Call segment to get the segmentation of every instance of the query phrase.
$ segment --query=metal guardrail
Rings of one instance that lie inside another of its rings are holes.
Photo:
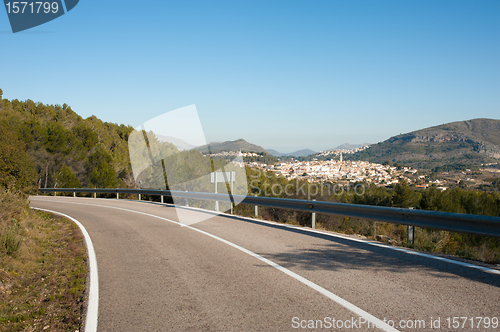
[[[353,204],[278,198],[232,195],[208,193],[144,189],[98,189],[76,188],[40,188],[39,192],[107,193],[126,194],[156,195],[161,196],[186,198],[206,200],[231,202],[232,197],[238,200],[244,200],[240,203],[262,206],[287,209],[317,213],[335,214],[350,217],[369,219],[385,222],[463,233],[500,238],[500,217],[420,210]]]

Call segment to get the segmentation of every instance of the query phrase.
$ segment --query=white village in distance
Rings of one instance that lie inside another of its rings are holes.
[[[343,161],[343,154],[349,154],[357,152],[367,148],[368,146],[363,147],[347,150],[329,150],[318,153],[317,156],[331,156],[333,159],[324,161],[313,157],[312,161],[302,161],[296,160],[279,162],[273,165],[255,162],[244,162],[248,167],[261,169],[264,171],[272,172],[278,176],[282,176],[289,180],[298,179],[308,180],[310,182],[337,182],[341,184],[354,183],[361,182],[370,183],[381,186],[385,186],[405,181],[409,184],[416,184],[417,187],[424,188],[435,184],[439,190],[446,190],[443,180],[431,180],[427,175],[417,175],[418,171],[410,167],[399,167],[374,163],[363,161]],[[240,156],[244,157],[259,156],[259,154],[250,152],[238,152],[231,151],[227,152],[208,154],[213,157],[221,157]]]
[[[369,144],[359,146],[350,148],[339,148],[320,152],[313,155],[310,161],[297,160],[291,157],[286,160],[280,160],[274,164],[269,164],[253,161],[246,161],[240,165],[262,170],[266,172],[271,172],[278,176],[284,177],[288,180],[300,179],[315,183],[335,182],[344,185],[361,182],[381,186],[389,186],[403,181],[410,185],[414,185],[418,188],[426,188],[432,186],[442,191],[448,189],[450,185],[456,185],[462,181],[471,182],[475,181],[470,175],[470,169],[452,177],[446,177],[449,173],[442,173],[445,177],[438,179],[432,178],[427,174],[420,174],[417,169],[407,166],[373,163],[365,161],[349,161],[343,160],[343,155],[353,154],[368,148]],[[237,157],[260,157],[263,153],[245,152],[239,151],[223,151],[214,153],[202,152],[204,156],[229,158],[233,159]],[[160,141],[172,143],[180,150],[189,150],[195,148],[195,146],[171,137],[156,135]],[[318,160],[319,157],[328,157],[327,160]]]

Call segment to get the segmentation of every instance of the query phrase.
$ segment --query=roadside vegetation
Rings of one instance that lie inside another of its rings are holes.
[[[81,233],[77,226],[65,218],[31,210],[24,195],[4,190],[0,192],[0,331],[78,331],[82,325],[82,312],[84,300],[85,280],[87,269],[86,254]]]
[[[2,135],[0,142],[0,331],[77,331],[81,329],[85,286],[87,270],[86,253],[81,232],[75,224],[65,218],[29,209],[28,195],[36,190],[37,174],[33,158],[26,150],[26,143],[4,122],[0,122],[0,128]]]

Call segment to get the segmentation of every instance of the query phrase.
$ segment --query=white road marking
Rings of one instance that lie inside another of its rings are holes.
[[[354,313],[371,323],[370,326],[374,326],[384,331],[399,331],[386,323],[351,303],[338,296],[324,288],[293,272],[274,262],[238,245],[217,236],[185,224],[155,215],[143,212],[123,208],[94,204],[47,200],[43,200],[49,202],[56,202],[70,204],[87,205],[115,209],[139,214],[160,219],[188,228],[213,238],[245,253],[277,269],[304,284],[320,293]]]
[[[63,213],[51,210],[32,207],[34,209],[60,215],[69,219],[78,225],[84,236],[88,252],[90,272],[90,284],[88,305],[85,324],[85,332],[97,332],[98,314],[99,293],[98,280],[98,275],[97,262],[94,248],[90,237],[84,226],[76,219]]]

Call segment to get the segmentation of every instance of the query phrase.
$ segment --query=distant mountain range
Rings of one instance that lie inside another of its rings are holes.
[[[267,149],[267,152],[273,155],[273,156],[280,157],[286,156],[287,157],[304,157],[315,154],[317,152],[310,149],[304,149],[296,151],[291,153],[285,154],[283,154],[273,149]]]
[[[300,150],[290,153],[286,154],[280,153],[280,152],[273,149],[267,149],[267,152],[277,157],[281,157],[284,156],[289,157],[293,156],[294,157],[306,157],[312,155],[319,153],[315,151],[310,149],[304,149]],[[345,143],[331,150],[350,150],[368,145],[370,145],[369,143],[357,144],[355,144]]]
[[[311,155],[316,153],[315,151],[308,149],[299,150],[288,154],[283,154],[275,150],[271,149],[267,150],[260,146],[250,143],[243,139],[239,139],[234,141],[216,142],[201,146],[195,148],[199,151],[203,153],[208,153],[210,148],[211,153],[215,153],[225,151],[236,151],[249,152],[262,153],[278,157],[285,156],[302,157]],[[166,139],[164,140],[172,143],[177,146],[176,142],[169,141]]]
[[[225,151],[236,151],[249,152],[264,153],[269,154],[263,147],[249,143],[243,139],[239,139],[234,141],[216,142],[201,146],[196,148],[199,151],[203,153],[209,153],[207,152],[215,153]]]
[[[189,150],[195,148],[196,146],[190,144],[181,139],[173,137],[160,135],[159,134],[155,134],[155,135],[160,142],[166,142],[170,143],[174,145],[180,150]]]
[[[369,145],[365,150],[348,155],[347,159],[360,160],[381,163],[388,161],[418,168],[430,169],[439,166],[450,164],[470,164],[475,165],[490,162],[498,162],[500,158],[500,120],[486,119],[474,119],[472,120],[454,122],[423,129],[392,137],[382,142],[371,145],[367,143],[359,144],[345,143],[331,150],[350,150]],[[224,151],[235,151],[265,153],[277,157],[314,157],[315,151],[308,149],[299,150],[291,153],[284,154],[272,149],[267,150],[260,146],[252,144],[242,139],[233,141],[219,142],[195,148],[203,153],[209,152],[209,146],[212,153]],[[174,142],[164,139],[172,143],[181,149],[193,148],[185,142]]]
[[[500,120],[486,119],[474,119],[472,120],[454,122],[423,129],[392,137],[382,142],[372,145],[365,150],[354,154],[351,157],[357,160],[363,160],[380,163],[386,161],[396,162],[418,168],[432,168],[443,165],[460,163],[471,164],[477,164],[489,162],[498,162],[500,158]]]
[[[283,156],[284,155],[276,150],[272,149],[266,149],[268,153],[274,156],[279,157]]]
[[[309,149],[304,149],[285,154],[273,149],[264,149],[263,147],[249,143],[243,139],[239,139],[234,141],[217,142],[198,147],[188,143],[181,139],[169,136],[155,134],[159,141],[173,144],[180,150],[190,150],[194,148],[204,153],[208,152],[209,145],[212,152],[231,151],[253,152],[266,153],[278,157],[286,156],[289,157],[304,157],[316,154],[316,151]],[[370,143],[356,144],[345,143],[332,150],[350,150],[368,145]]]
[[[352,150],[358,148],[360,148],[364,146],[370,145],[370,143],[355,144],[345,143],[341,145],[332,150]]]

